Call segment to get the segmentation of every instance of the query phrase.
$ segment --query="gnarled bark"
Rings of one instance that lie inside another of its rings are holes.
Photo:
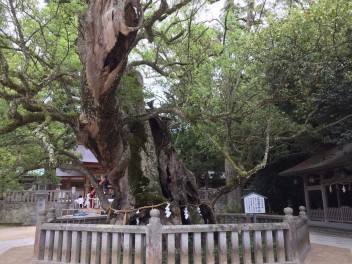
[[[129,73],[133,81],[128,84],[119,84],[124,73],[129,53],[143,18],[142,10],[138,1],[132,0],[96,0],[91,2],[86,15],[80,19],[81,29],[78,42],[80,58],[84,66],[81,78],[82,112],[80,118],[80,134],[83,142],[95,155],[108,172],[108,178],[117,195],[112,207],[116,211],[158,204],[169,201],[182,207],[191,204],[198,204],[198,194],[193,174],[185,168],[171,144],[168,128],[160,117],[156,116],[148,120],[133,119],[133,116],[145,114],[143,97],[137,98],[131,103],[124,100],[122,94],[129,92],[129,85],[138,86],[142,89],[139,75],[134,72]],[[142,222],[148,218],[148,212],[143,211],[138,217]],[[129,214],[129,222],[133,222],[137,216]],[[116,217],[121,221],[125,217],[123,212]],[[174,219],[170,222],[179,223],[181,218]],[[165,222],[171,221],[164,218]],[[183,214],[176,214],[176,209],[174,216]]]

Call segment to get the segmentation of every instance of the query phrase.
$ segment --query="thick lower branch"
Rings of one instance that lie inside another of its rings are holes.
[[[233,183],[230,183],[217,189],[215,193],[211,199],[211,205],[213,208],[215,204],[220,197],[229,193],[234,190],[240,186],[239,183],[231,182]]]
[[[60,166],[61,169],[68,170],[72,170],[77,171],[88,177],[89,180],[93,187],[94,187],[99,198],[99,200],[103,209],[106,210],[110,207],[110,202],[109,202],[107,197],[103,192],[102,186],[99,185],[99,182],[93,174],[87,169],[86,169],[76,156],[66,152],[60,152],[61,155],[64,155],[68,157],[73,161],[74,165],[66,164]]]

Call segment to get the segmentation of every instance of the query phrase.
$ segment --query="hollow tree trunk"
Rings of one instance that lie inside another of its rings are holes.
[[[95,155],[100,163],[108,172],[108,178],[116,193],[116,198],[112,206],[120,222],[124,218],[124,214],[116,210],[124,210],[171,201],[180,207],[173,209],[173,218],[169,219],[164,218],[164,222],[172,222],[177,223],[181,221],[180,208],[185,205],[199,203],[194,175],[185,168],[174,149],[170,146],[170,135],[164,121],[160,117],[156,116],[149,120],[134,119],[133,116],[140,115],[145,113],[143,96],[136,98],[130,107],[121,95],[130,91],[128,85],[121,85],[120,81],[124,73],[130,49],[143,18],[143,14],[138,0],[96,0],[91,2],[86,15],[80,19],[81,28],[78,41],[80,59],[84,66],[82,74],[81,85],[82,106],[80,120],[80,135],[83,142]],[[127,221],[131,223],[138,217],[138,221],[147,221],[149,212],[143,211],[138,216],[129,213]],[[138,73],[130,73],[133,80],[132,84],[142,87]],[[103,207],[107,208],[106,197],[99,197],[103,202]]]

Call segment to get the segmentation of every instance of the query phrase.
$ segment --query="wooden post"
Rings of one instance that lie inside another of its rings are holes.
[[[320,184],[322,197],[323,209],[324,217],[324,221],[327,222],[328,220],[328,206],[326,190],[326,186],[322,185],[323,176],[321,173],[320,178]]]
[[[310,218],[310,206],[309,191],[307,189],[307,177],[305,176],[303,176],[304,191],[305,199],[306,207],[309,218]]]
[[[146,235],[146,264],[161,264],[162,262],[162,226],[160,222],[160,211],[156,209],[152,209],[150,212],[150,216],[151,216],[149,223],[147,226]]]
[[[341,189],[340,189],[338,184],[336,184],[337,201],[338,203],[338,214],[339,222],[342,222],[343,216],[342,214],[341,203],[342,205],[341,200]]]

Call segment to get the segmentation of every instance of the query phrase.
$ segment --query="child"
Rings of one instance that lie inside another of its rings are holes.
[[[83,208],[84,199],[83,199],[82,195],[79,195],[79,197],[77,201],[79,206],[79,208]]]

